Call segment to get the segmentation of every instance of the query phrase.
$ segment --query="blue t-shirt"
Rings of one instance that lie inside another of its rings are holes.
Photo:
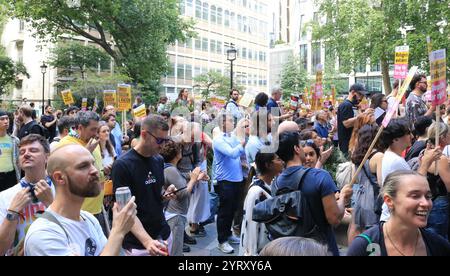
[[[266,107],[267,107],[267,112],[270,113],[271,113],[271,109],[274,108],[279,108],[279,107],[276,101],[272,98],[270,98]],[[281,117],[281,112],[279,111],[275,114],[274,115],[279,117],[280,115]]]
[[[318,122],[316,121],[314,124],[314,128],[319,136],[322,138],[328,138],[329,131],[326,125],[324,126]]]
[[[333,255],[338,256],[339,254],[337,244],[333,230],[327,220],[322,202],[322,198],[329,195],[338,192],[337,187],[329,173],[324,170],[311,168],[306,174],[303,179],[302,193],[308,198],[312,215],[315,221],[326,236],[328,244],[329,251],[333,253]],[[295,187],[299,183],[291,183],[295,180],[294,174],[303,167],[301,166],[294,166],[286,169],[278,176],[277,181],[278,187],[272,187],[278,190],[286,186]]]

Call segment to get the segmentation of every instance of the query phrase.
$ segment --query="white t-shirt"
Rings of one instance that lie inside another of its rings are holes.
[[[106,148],[103,151],[103,156],[104,156],[102,160],[103,167],[107,167],[108,166],[114,162],[114,158],[118,155],[115,152],[114,148],[113,151],[113,156],[111,156]]]
[[[13,247],[17,246],[21,240],[25,238],[26,231],[27,231],[29,226],[37,219],[36,215],[38,211],[45,211],[46,207],[43,203],[40,202],[36,203],[32,203],[27,206],[23,209],[19,211],[24,217],[19,218],[19,222],[16,228],[15,241],[14,239]],[[7,209],[9,209],[11,203],[16,194],[24,188],[19,184],[17,184],[12,187],[0,193],[0,226],[6,217],[7,213]],[[55,192],[54,185],[51,185],[53,196],[55,196]],[[6,255],[11,255],[13,251],[9,250]]]
[[[60,226],[44,218],[40,218],[33,223],[27,233],[25,240],[25,256],[69,256],[73,255],[78,256],[99,256],[107,242],[106,238],[97,219],[88,212],[81,211],[81,217],[80,221],[76,221],[63,217],[48,209],[62,225],[67,233],[68,237]]]
[[[384,154],[382,161],[382,185],[384,185],[384,182],[387,176],[391,173],[400,170],[411,170],[410,166],[407,163],[404,158],[389,150],[387,150]],[[385,203],[383,204],[382,213],[380,219],[380,221],[386,221],[390,218],[390,213],[388,208],[386,204]]]

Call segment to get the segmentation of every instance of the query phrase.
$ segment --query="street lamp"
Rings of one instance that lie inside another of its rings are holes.
[[[42,115],[44,115],[45,101],[44,97],[45,93],[44,87],[45,79],[45,74],[47,71],[47,64],[46,66],[45,62],[42,62],[41,68],[42,78]]]
[[[237,50],[235,49],[233,44],[231,44],[231,48],[227,50],[227,60],[230,61],[231,65],[230,70],[230,89],[233,89],[233,61],[236,60],[237,52]]]
[[[45,100],[44,98],[45,94],[44,90],[45,82],[45,77],[46,71],[48,66],[43,62],[41,66],[40,65],[42,76],[43,76],[42,83],[42,115],[44,115],[45,107]]]

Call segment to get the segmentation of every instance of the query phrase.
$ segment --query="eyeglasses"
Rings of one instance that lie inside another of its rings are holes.
[[[169,141],[171,140],[167,138],[159,138],[152,134],[150,131],[146,130],[145,131],[149,134],[154,138],[155,138],[157,144],[160,145]]]
[[[300,144],[302,147],[309,146],[313,146],[315,144],[313,139],[310,139],[306,140],[300,140]]]

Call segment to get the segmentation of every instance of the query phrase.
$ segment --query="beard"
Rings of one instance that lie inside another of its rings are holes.
[[[351,101],[353,105],[358,105],[360,102],[357,97],[356,94],[354,97],[353,95],[352,101]]]
[[[81,186],[74,183],[76,182],[71,179],[71,177],[67,175],[68,184],[69,190],[71,193],[80,197],[90,198],[91,197],[95,197],[99,195],[100,193],[99,177],[98,176],[92,177],[90,177],[86,185]]]

